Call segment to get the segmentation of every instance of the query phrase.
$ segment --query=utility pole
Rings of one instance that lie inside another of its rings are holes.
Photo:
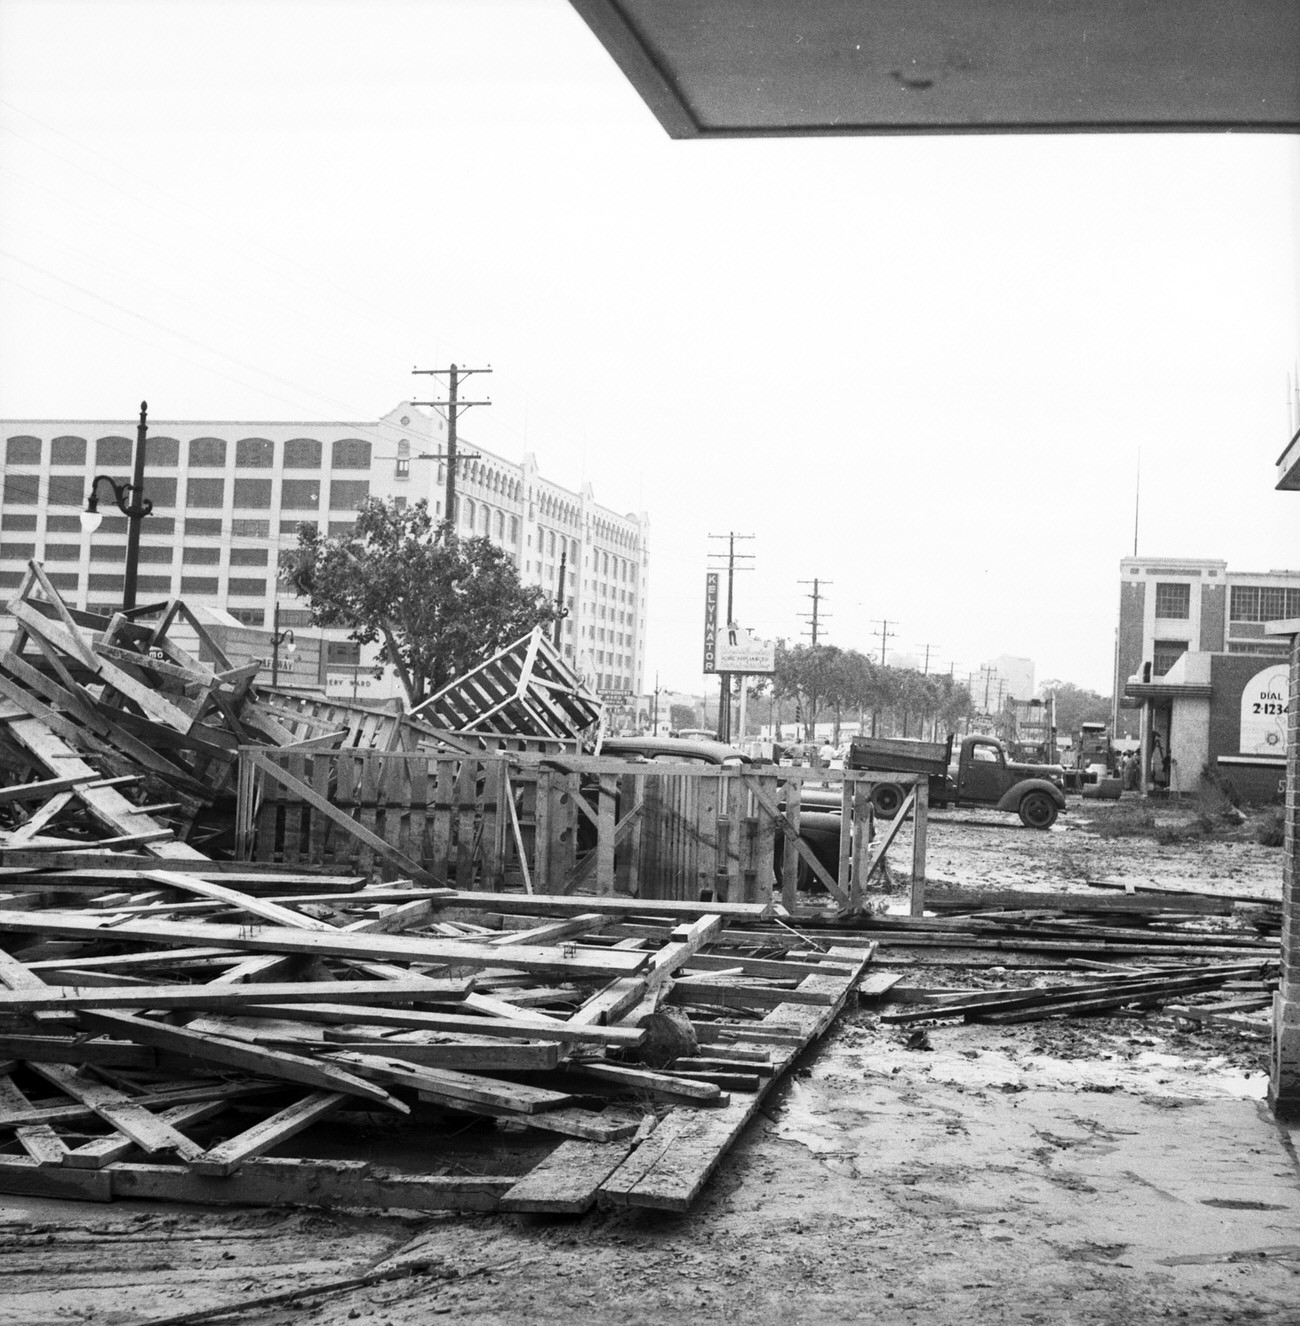
[[[927,642],[922,645],[925,651],[923,670],[923,675],[928,675],[928,668],[931,649],[937,649],[939,645]]]
[[[813,608],[812,614],[797,614],[806,619],[810,619],[810,628],[811,646],[817,647],[821,620],[830,614],[823,614],[820,609],[820,601],[823,596],[821,590],[822,586],[834,583],[815,578],[811,581],[805,580],[798,581],[799,584],[811,584],[813,588],[811,594],[805,596],[812,598]]]
[[[726,628],[730,633],[735,626],[734,609],[734,578],[737,560],[753,561],[753,554],[736,554],[734,542],[738,539],[752,539],[757,536],[750,534],[739,534],[731,530],[726,534],[708,534],[709,539],[728,539]],[[733,673],[723,671],[721,675],[720,700],[717,735],[719,741],[729,742],[731,738],[731,698]],[[710,553],[710,557],[721,557],[722,553]],[[754,570],[752,566],[738,568],[742,570]]]
[[[989,714],[989,694],[992,678],[997,675],[997,669],[986,668],[984,671],[985,680],[984,695],[984,713]]]
[[[460,412],[474,406],[491,404],[491,400],[473,401],[458,400],[459,379],[477,373],[492,373],[491,367],[470,369],[461,369],[454,362],[448,369],[412,370],[413,374],[448,375],[448,399],[444,401],[411,401],[412,405],[443,409],[447,410],[448,432],[447,449],[445,453],[421,453],[416,459],[445,459],[446,465],[444,508],[444,524],[450,535],[455,534],[455,505],[457,466],[459,460],[478,458],[480,452],[457,456],[457,424]]]
[[[881,651],[880,662],[882,667],[886,665],[886,657],[887,639],[896,636],[897,633],[888,629],[891,624],[889,620],[881,620],[872,624],[879,624],[881,628]]]

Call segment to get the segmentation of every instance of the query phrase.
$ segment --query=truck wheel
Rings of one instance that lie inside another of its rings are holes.
[[[1044,830],[1049,829],[1057,819],[1058,807],[1049,795],[1040,791],[1033,791],[1024,796],[1019,805],[1018,811],[1023,824],[1027,827]]]
[[[905,798],[903,790],[898,784],[879,784],[873,788],[870,794],[870,800],[876,815],[881,818],[891,819],[896,816]]]

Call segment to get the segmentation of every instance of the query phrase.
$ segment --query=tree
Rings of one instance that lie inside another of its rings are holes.
[[[459,540],[451,529],[436,527],[424,499],[407,508],[372,498],[360,505],[354,530],[328,538],[312,527],[301,526],[297,547],[281,553],[280,575],[310,606],[313,624],[348,628],[352,639],[364,644],[379,642],[381,663],[395,667],[412,707],[514,640],[554,620],[555,607],[543,588],[522,585],[511,557],[482,536]]]
[[[1110,723],[1111,719],[1111,699],[1091,690],[1061,680],[1046,680],[1038,687],[1041,698],[1055,697],[1057,732],[1062,735],[1077,735],[1081,723],[1087,721]]]
[[[698,716],[694,706],[677,703],[670,704],[669,721],[671,730],[675,731],[698,726]]]

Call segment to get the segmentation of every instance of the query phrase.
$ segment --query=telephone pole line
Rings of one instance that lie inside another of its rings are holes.
[[[447,449],[445,453],[421,453],[416,459],[437,459],[446,461],[446,471],[444,505],[444,524],[450,535],[455,534],[455,507],[457,468],[459,460],[479,458],[480,453],[468,453],[457,456],[457,423],[461,411],[475,406],[492,404],[490,400],[474,401],[462,401],[457,398],[460,378],[479,373],[492,373],[491,367],[466,369],[452,363],[448,369],[412,370],[413,374],[421,374],[437,376],[448,375],[448,399],[444,401],[411,401],[412,405],[443,409],[447,410],[448,430]]]
[[[894,637],[897,633],[888,629],[892,623],[888,620],[879,620],[872,623],[881,627],[881,651],[880,664],[883,668],[886,664],[887,640]],[[895,621],[892,625],[898,625]]]
[[[820,587],[834,583],[818,578],[810,580],[799,580],[798,584],[811,584],[813,588],[811,594],[805,596],[812,598],[813,610],[811,614],[802,613],[796,614],[811,621],[811,643],[813,647],[817,646],[821,619],[830,615],[821,613],[820,608],[820,601],[823,596]]]
[[[724,534],[707,534],[709,539],[727,539],[728,549],[726,555],[727,579],[726,629],[730,633],[735,628],[734,607],[734,578],[737,560],[753,562],[753,554],[736,554],[735,543],[737,539],[755,539],[754,534],[738,534],[734,530]],[[731,738],[731,710],[732,672],[721,672],[720,699],[717,733],[719,741],[729,742]],[[721,558],[725,554],[712,552],[707,555],[711,558]],[[754,566],[741,566],[740,570],[754,570]],[[729,641],[734,644],[734,635]]]
[[[923,675],[928,675],[928,669],[931,649],[936,649],[940,646],[931,642],[924,642],[920,647],[924,648],[925,652],[923,670]]]

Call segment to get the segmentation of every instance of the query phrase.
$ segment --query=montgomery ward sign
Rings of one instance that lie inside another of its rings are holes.
[[[706,577],[706,590],[704,636],[703,671],[707,673],[713,673],[719,670],[716,660],[718,616],[719,572],[707,572]]]

